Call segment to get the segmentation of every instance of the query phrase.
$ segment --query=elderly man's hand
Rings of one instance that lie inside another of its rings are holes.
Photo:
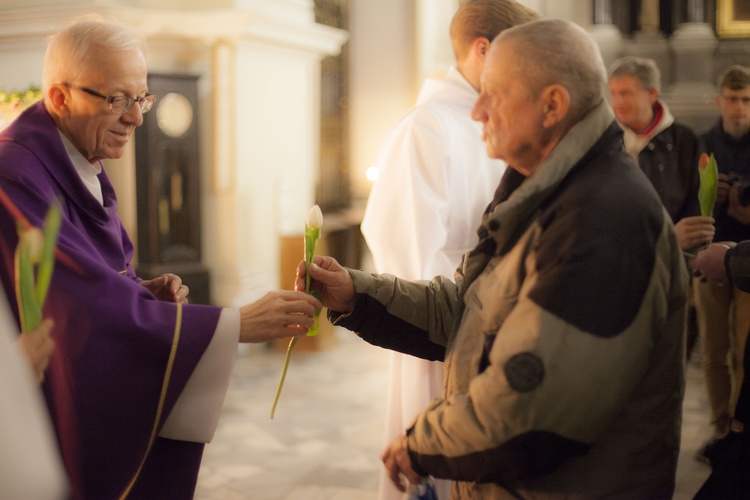
[[[309,270],[311,278],[311,290],[319,290],[322,304],[330,310],[342,313],[348,313],[354,309],[355,301],[355,292],[351,276],[347,270],[331,257],[315,256]],[[297,269],[295,289],[301,291],[305,291],[305,276],[308,271],[305,261],[301,261]]]
[[[407,485],[402,481],[402,475],[412,484],[421,484],[422,478],[412,469],[411,460],[408,451],[407,440],[407,436],[401,436],[392,442],[384,451],[381,456],[382,460],[391,480],[400,491],[405,492]]]
[[[185,285],[183,285],[180,277],[173,274],[167,273],[151,280],[143,280],[140,284],[148,289],[157,299],[168,302],[172,302],[184,304],[188,303],[187,295],[189,294],[189,288]]]

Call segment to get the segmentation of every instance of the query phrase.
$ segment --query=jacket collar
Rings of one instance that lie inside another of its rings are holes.
[[[530,221],[541,205],[556,189],[585,155],[600,139],[610,126],[614,125],[614,115],[609,105],[602,101],[571,129],[538,168],[509,195],[506,200],[500,202],[484,220],[479,233],[485,232],[495,241],[497,249],[502,253],[506,252],[521,229],[525,229]],[[504,187],[501,182],[499,192]],[[514,176],[508,176],[510,182]]]
[[[660,117],[657,122],[649,128],[648,133],[638,135],[631,129],[618,121],[618,123],[623,130],[625,147],[627,152],[638,162],[638,157],[640,153],[652,140],[652,139],[672,125],[675,120],[665,101],[658,100],[654,106],[661,108],[661,113],[655,115]]]

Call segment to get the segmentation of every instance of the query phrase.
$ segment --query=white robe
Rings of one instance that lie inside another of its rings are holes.
[[[28,362],[17,343],[18,330],[4,293],[0,288],[0,499],[49,500],[68,498],[67,481],[47,409],[42,398],[41,388],[34,382],[34,377]]]
[[[451,68],[443,80],[426,79],[416,105],[399,120],[389,133],[381,148],[377,164],[379,176],[371,191],[361,227],[378,272],[392,274],[409,280],[428,279],[440,274],[451,277],[463,253],[475,245],[482,213],[492,197],[505,168],[504,162],[487,158],[485,145],[481,140],[481,124],[469,118],[478,93],[455,68]],[[391,359],[385,429],[385,441],[388,445],[411,424],[414,418],[434,398],[442,394],[442,363],[427,361],[393,352]],[[380,482],[380,500],[399,500],[402,496],[382,471]],[[440,499],[447,498],[448,481],[438,481]]]

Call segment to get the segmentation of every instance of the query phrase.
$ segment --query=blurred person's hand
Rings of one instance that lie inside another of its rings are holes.
[[[28,332],[21,334],[18,338],[17,342],[29,362],[37,382],[40,383],[44,380],[44,373],[48,365],[50,356],[54,350],[55,344],[50,335],[52,329],[55,323],[50,319],[44,319],[37,328]]]

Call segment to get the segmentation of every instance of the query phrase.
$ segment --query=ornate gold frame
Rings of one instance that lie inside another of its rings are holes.
[[[750,15],[740,19],[735,11],[735,7],[741,0],[717,0],[717,32],[720,37],[750,37]]]

